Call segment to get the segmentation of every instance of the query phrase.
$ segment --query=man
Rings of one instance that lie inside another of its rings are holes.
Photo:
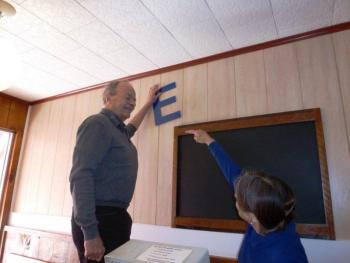
[[[132,221],[126,210],[132,198],[135,186],[138,166],[137,151],[130,139],[141,123],[148,110],[158,97],[158,85],[151,87],[145,104],[130,121],[128,125],[123,124],[125,120],[129,118],[136,105],[136,94],[130,83],[126,81],[121,82],[113,81],[104,89],[103,98],[104,107],[100,113],[88,117],[80,126],[77,133],[77,140],[73,155],[73,163],[70,175],[70,188],[73,201],[72,232],[73,240],[77,248],[80,262],[103,262],[103,256],[128,241],[130,237]]]

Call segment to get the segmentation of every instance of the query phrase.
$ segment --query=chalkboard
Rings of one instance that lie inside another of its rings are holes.
[[[211,229],[213,230],[244,231],[246,225],[240,219],[236,210],[232,187],[228,184],[205,144],[198,144],[193,140],[193,136],[183,133],[189,129],[205,129],[219,143],[239,166],[244,169],[251,169],[263,171],[271,175],[280,177],[292,187],[297,200],[295,220],[301,235],[334,239],[334,231],[329,188],[327,167],[325,155],[320,109],[307,110],[220,121],[175,127],[175,157],[176,199],[174,226]]]

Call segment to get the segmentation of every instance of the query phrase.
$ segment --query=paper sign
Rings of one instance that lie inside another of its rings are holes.
[[[192,251],[191,249],[172,247],[173,246],[159,245],[152,245],[151,247],[147,249],[147,250],[137,257],[137,260],[154,263],[180,263],[184,261],[191,253]]]

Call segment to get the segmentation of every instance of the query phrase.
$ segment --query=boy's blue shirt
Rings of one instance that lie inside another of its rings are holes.
[[[303,247],[301,243],[300,238],[295,229],[295,223],[291,222],[282,230],[263,235],[257,234],[253,227],[249,225],[242,242],[238,257],[238,261],[241,263],[307,263],[308,261]],[[241,169],[230,157],[218,143],[214,140],[208,147],[229,184],[233,187],[235,181],[240,175]]]
[[[234,185],[235,180],[237,179],[241,172],[241,168],[236,164],[224,150],[221,146],[220,144],[215,141],[211,143],[208,147],[211,153],[215,159],[219,167],[220,168],[229,184],[233,187]]]

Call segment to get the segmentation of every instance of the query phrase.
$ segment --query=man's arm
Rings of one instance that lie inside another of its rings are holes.
[[[153,85],[149,90],[149,92],[148,97],[146,102],[134,116],[133,116],[129,122],[129,124],[133,125],[136,129],[139,127],[143,120],[145,116],[149,109],[152,105],[158,98],[160,95],[160,93],[158,93],[159,87],[158,85]]]
[[[95,213],[95,172],[99,163],[100,163],[110,147],[110,138],[107,133],[106,135],[105,128],[102,123],[95,119],[89,118],[80,126],[77,135],[77,140],[73,156],[73,163],[70,178],[70,184],[73,202],[74,212],[74,218],[76,222],[82,229],[84,236],[85,256],[91,259],[100,259],[104,253],[104,247],[102,241],[99,236],[97,221]]]

